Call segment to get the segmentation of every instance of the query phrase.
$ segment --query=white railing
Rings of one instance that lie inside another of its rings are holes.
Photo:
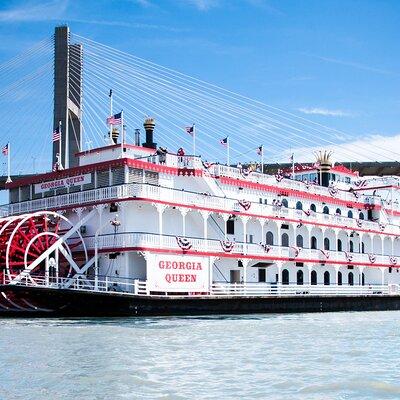
[[[310,296],[369,296],[400,295],[400,290],[399,285],[392,284],[388,285],[367,285],[363,286],[359,285],[354,286],[346,285],[287,285],[271,283],[255,283],[251,282],[241,283],[220,283],[214,282],[208,292],[200,293],[194,293],[184,292],[180,294],[171,294],[163,292],[150,292],[147,287],[147,281],[133,279],[110,277],[99,277],[96,288],[96,282],[92,279],[81,276],[70,278],[55,278],[35,277],[30,280],[27,276],[16,284],[20,286],[37,287],[37,286],[57,289],[80,290],[82,291],[122,293],[126,295],[156,296],[203,297],[283,297]],[[9,284],[8,279],[2,284]]]
[[[160,200],[192,206],[203,207],[229,211],[243,211],[237,199],[218,197],[203,193],[196,193],[145,184],[126,184],[108,187],[61,195],[18,203],[11,204],[2,207],[1,211],[5,214],[11,215],[67,207],[89,204],[98,202],[139,197],[154,200]],[[381,231],[378,223],[364,220],[360,222],[355,219],[338,215],[324,214],[311,212],[308,217],[302,210],[282,207],[276,207],[270,204],[264,204],[253,202],[247,213],[264,216],[271,216],[282,217],[306,221],[324,222],[330,224],[349,229],[361,227],[368,230]],[[400,235],[400,226],[389,224],[385,226],[384,232]],[[267,193],[265,197],[269,199],[271,203],[275,196]]]
[[[215,176],[223,176],[238,179],[244,179],[248,181],[273,186],[278,186],[283,189],[292,189],[317,195],[326,196],[331,196],[328,188],[323,186],[310,184],[307,189],[304,182],[284,178],[278,185],[274,175],[269,175],[256,172],[252,172],[244,178],[241,169],[224,165],[215,164],[209,168],[210,173]],[[358,199],[351,193],[339,190],[337,194],[337,198],[347,201],[352,201],[365,202],[366,199],[371,205],[374,199],[370,196],[365,196],[361,195]]]
[[[300,249],[298,255],[295,255],[296,249],[292,247],[272,246],[265,247],[260,244],[251,243],[235,242],[233,247],[229,254],[237,255],[238,259],[242,255],[257,257],[268,257],[272,259],[281,257],[289,259],[292,261],[300,260],[303,262],[324,262],[327,264],[341,264],[346,265],[354,263],[362,265],[383,265],[396,267],[396,265],[391,265],[390,255],[375,255],[375,261],[371,262],[369,254],[334,251],[328,251],[324,254],[321,250],[313,249]],[[159,235],[160,234],[137,232],[130,232],[102,235],[98,236],[98,248],[104,251],[122,248],[147,248],[151,249],[156,248],[170,250],[181,251],[175,236]],[[220,240],[210,239],[192,238],[188,237],[191,247],[190,251],[219,253],[225,254]],[[95,238],[92,236],[84,238],[87,249],[92,251],[95,247]]]

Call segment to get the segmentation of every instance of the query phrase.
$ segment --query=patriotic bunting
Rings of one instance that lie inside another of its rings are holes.
[[[359,228],[363,227],[362,226],[362,220],[358,219],[356,219],[356,223]]]
[[[222,248],[224,252],[228,253],[232,251],[234,247],[235,243],[228,240],[221,240],[220,243]]]
[[[375,263],[376,259],[376,255],[371,253],[368,254],[369,260],[371,263]]]
[[[330,255],[330,252],[328,250],[320,249],[321,253],[323,254],[326,259],[329,259]]]
[[[335,197],[337,195],[338,191],[339,190],[333,187],[329,187],[328,189],[329,193],[332,197]]]
[[[191,249],[192,248],[192,244],[190,242],[186,237],[182,237],[176,236],[176,240],[178,245],[183,251],[187,251]]]
[[[359,180],[355,182],[354,181],[354,185],[358,188],[361,188],[367,185],[367,181],[365,180]]]
[[[385,227],[386,227],[386,225],[382,223],[379,223],[379,229],[382,231],[384,231]]]
[[[269,253],[267,252],[271,251],[272,247],[271,245],[265,244],[260,243],[261,247],[263,248],[266,253]]]
[[[397,258],[393,256],[390,256],[389,258],[391,266],[392,265],[396,265],[397,263]]]
[[[310,216],[311,214],[311,210],[309,209],[307,210],[303,210],[303,212],[306,216]]]
[[[250,209],[251,206],[251,202],[250,201],[242,200],[240,201],[239,202],[240,206],[246,211]]]
[[[353,260],[353,255],[350,253],[345,251],[344,253],[347,260],[348,262],[349,260],[349,262]]]
[[[242,168],[241,171],[241,175],[246,178],[247,177],[249,176],[252,171],[250,168]]]
[[[301,249],[302,248],[300,248],[296,246],[291,246],[290,249],[292,249],[294,252],[294,258],[296,258],[298,256]]]

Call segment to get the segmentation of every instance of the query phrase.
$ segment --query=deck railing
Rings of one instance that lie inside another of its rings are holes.
[[[392,284],[386,285],[367,285],[363,286],[359,285],[310,285],[306,284],[302,285],[287,285],[272,283],[255,283],[251,282],[243,283],[226,283],[214,282],[211,286],[209,291],[198,293],[184,292],[180,293],[150,292],[147,286],[147,282],[143,280],[114,277],[99,277],[98,281],[81,276],[77,276],[72,278],[38,277],[37,276],[32,279],[25,277],[16,284],[20,286],[35,287],[46,287],[56,289],[63,289],[110,293],[123,293],[127,295],[155,296],[182,297],[286,297],[309,296],[371,296],[400,295],[400,289],[399,285]],[[2,284],[9,284],[9,278],[5,278]]]
[[[196,193],[145,184],[125,184],[116,186],[101,188],[40,199],[5,205],[0,209],[3,216],[53,209],[61,209],[65,207],[80,206],[104,201],[121,200],[131,198],[144,198],[152,200],[159,200],[191,206],[210,208],[235,212],[244,211],[237,199],[213,196],[205,193]],[[350,229],[357,229],[361,227],[366,230],[382,231],[400,236],[400,226],[389,224],[383,227],[376,222],[354,219],[339,215],[317,213],[307,210],[308,215],[302,210],[274,206],[270,204],[258,203],[253,202],[247,212],[256,215],[281,217],[298,220],[327,223]],[[267,192],[264,197],[269,199],[270,203],[276,197]]]
[[[322,252],[321,250],[278,246],[273,245],[269,246],[253,243],[235,242],[232,249],[228,254],[235,254],[239,259],[241,255],[259,257],[267,257],[273,259],[285,258],[293,261],[300,260],[304,262],[324,262],[327,264],[339,264],[380,265],[397,268],[391,255],[374,255],[372,260],[370,254],[360,253],[354,253],[339,251],[330,251]],[[113,249],[128,248],[140,248],[174,250],[178,252],[182,250],[178,244],[176,236],[141,232],[128,232],[124,233],[118,233],[98,236],[98,248],[102,251],[113,251]],[[187,237],[191,245],[190,251],[218,253],[224,253],[223,245],[220,240],[212,239],[191,238]],[[84,238],[87,249],[95,249],[95,237],[91,236]]]

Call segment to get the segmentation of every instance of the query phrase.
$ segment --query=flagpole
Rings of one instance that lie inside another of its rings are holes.
[[[196,154],[196,133],[195,124],[193,124],[193,156],[197,155]]]
[[[9,141],[7,145],[8,149],[8,176],[6,182],[7,183],[11,183],[12,181],[10,175],[11,175],[10,170],[10,158],[11,148],[10,143]]]
[[[264,147],[262,144],[261,149],[261,173],[264,173]]]
[[[110,103],[110,117],[114,116],[113,115],[113,92],[111,88],[109,93]],[[112,145],[113,143],[112,134],[113,126],[114,125],[110,124],[110,129],[109,140]]]
[[[292,178],[294,181],[295,177],[295,168],[294,157],[294,153],[292,153]]]
[[[124,125],[123,114],[123,110],[121,110],[121,158],[123,157],[124,141]]]
[[[59,169],[63,169],[62,164],[62,122],[63,121],[59,120]]]
[[[229,168],[230,164],[230,141],[228,136],[227,138],[227,165]]]

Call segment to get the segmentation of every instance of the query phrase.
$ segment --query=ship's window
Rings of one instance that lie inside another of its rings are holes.
[[[337,251],[342,251],[342,243],[341,239],[338,239],[337,242]]]
[[[296,240],[296,246],[301,247],[303,247],[303,239],[302,235],[297,235]]]
[[[363,241],[361,244],[361,252],[364,253],[365,253],[365,244]]]
[[[269,245],[274,245],[274,240],[273,233],[269,231],[266,234],[266,244]]]
[[[254,239],[254,235],[252,234],[248,234],[247,237],[247,243],[248,243],[252,244]]]
[[[389,271],[387,272],[392,273],[392,267],[389,267]]]
[[[364,215],[361,211],[359,214],[359,218],[360,220],[364,220]]]
[[[288,208],[288,203],[287,199],[283,199],[282,202],[282,206],[286,208]]]
[[[316,205],[315,204],[311,204],[310,206],[310,210],[314,212],[316,212]]]
[[[263,203],[263,199],[261,198],[259,198],[259,203],[262,204]]]
[[[362,273],[362,286],[366,285],[365,284],[365,275],[366,274]]]
[[[339,215],[341,215],[341,211],[340,208],[337,208],[336,210],[336,214]]]
[[[324,206],[323,211],[324,214],[329,214],[329,208],[326,206]]]
[[[258,282],[266,282],[266,269],[264,268],[259,268],[258,271]]]
[[[226,223],[226,230],[227,234],[234,234],[235,231],[234,226],[234,220],[233,218],[229,218]]]
[[[314,269],[311,273],[311,285],[317,285],[317,273]]]
[[[264,204],[268,204],[268,203],[267,199],[264,199]]]
[[[353,213],[350,209],[348,212],[348,218],[353,218]]]
[[[354,252],[354,245],[353,241],[350,241],[349,244],[349,250],[350,252]]]
[[[289,237],[287,233],[283,233],[285,234],[282,234],[281,241],[281,245],[284,247],[288,247],[289,245]]]
[[[282,284],[287,285],[289,284],[289,271],[287,269],[283,269],[282,272]]]
[[[341,285],[342,285],[342,272],[339,271],[338,274],[338,283],[336,284]]]
[[[312,236],[311,239],[311,249],[317,249],[318,242],[317,244],[317,238],[314,236]]]
[[[348,284],[350,285],[354,285],[354,276],[353,272],[350,272],[348,275]]]
[[[304,277],[303,272],[302,270],[298,270],[297,273],[297,285],[303,285],[304,281]]]
[[[324,238],[324,248],[325,250],[329,250],[330,248],[330,242],[328,238]]]
[[[302,203],[299,201],[296,203],[296,209],[301,210],[303,209]]]
[[[324,285],[330,285],[330,273],[327,271],[325,271],[324,274]]]
[[[110,207],[110,211],[111,213],[113,212],[117,212],[118,210],[118,205],[115,203],[111,203]]]

